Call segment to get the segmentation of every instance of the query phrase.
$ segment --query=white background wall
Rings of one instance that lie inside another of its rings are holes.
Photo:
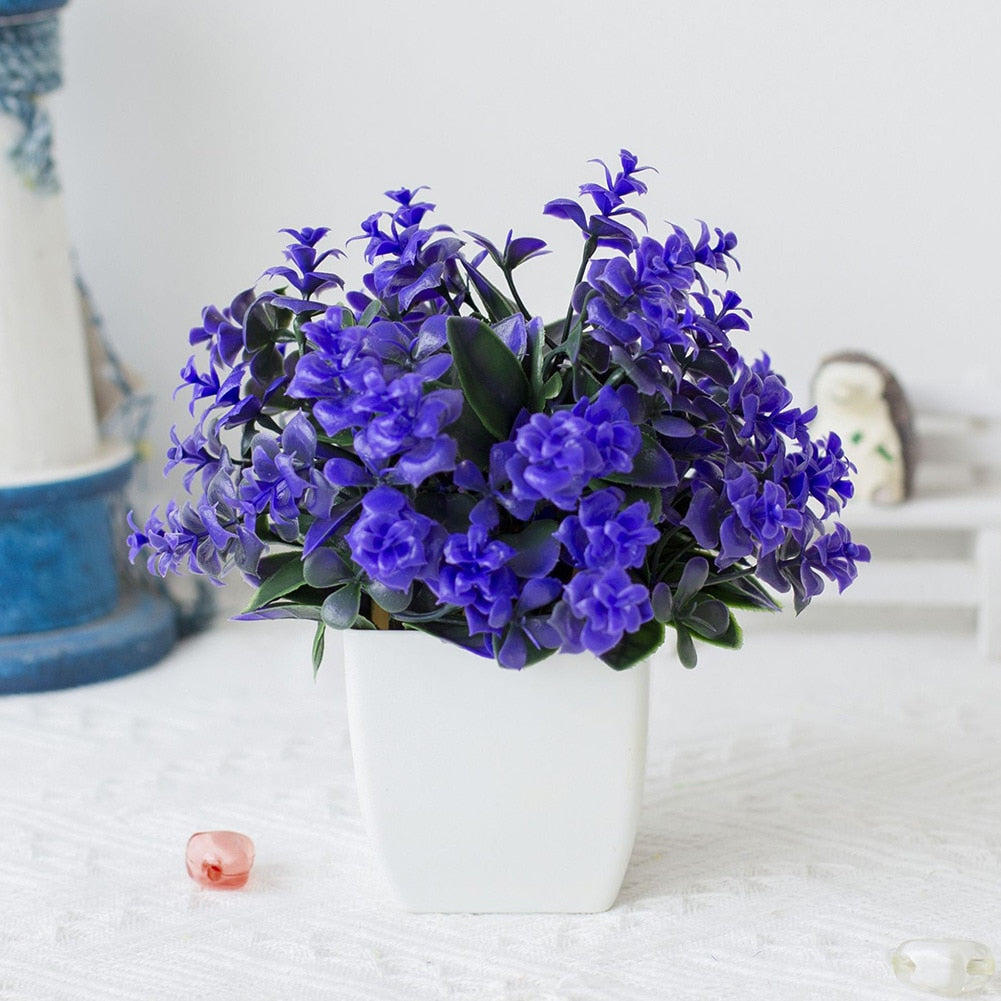
[[[664,235],[663,219],[694,227],[697,217],[738,232],[743,270],[732,283],[755,315],[747,353],[766,348],[796,392],[804,392],[819,357],[841,347],[864,347],[894,366],[906,384],[934,384],[986,400],[1001,370],[998,294],[1001,155],[1001,5],[995,0],[764,0],[710,3],[511,0],[501,3],[362,0],[73,0],[63,17],[67,87],[52,101],[71,234],[114,345],[162,401],[152,435],[157,457],[184,408],[168,400],[189,352],[185,336],[207,302],[225,303],[281,255],[281,226],[330,225],[341,247],[390,186],[429,184],[442,221],[502,238],[508,228],[545,238],[557,252],[525,268],[528,305],[551,316],[562,312],[576,267],[579,241],[572,226],[540,216],[541,204],[594,177],[588,157],[613,159],[622,145],[659,167],[645,203],[654,235]]]

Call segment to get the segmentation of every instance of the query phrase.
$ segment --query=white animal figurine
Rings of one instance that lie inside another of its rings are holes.
[[[818,411],[817,425],[834,430],[841,438],[847,456],[858,468],[857,476],[853,477],[856,498],[880,504],[900,503],[911,494],[915,440],[912,412],[902,388],[891,372],[877,360],[861,352],[843,352],[824,359],[814,377],[813,392]]]

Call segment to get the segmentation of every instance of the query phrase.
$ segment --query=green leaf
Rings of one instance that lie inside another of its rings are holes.
[[[757,581],[750,577],[743,577],[735,580],[709,584],[704,590],[704,594],[721,599],[729,608],[738,608],[773,611],[781,611],[781,606],[769,592]]]
[[[372,581],[365,589],[372,599],[389,615],[394,615],[408,608],[412,599],[412,589],[403,592],[390,589],[380,582]]]
[[[602,385],[584,365],[575,364],[573,371],[573,387],[575,400],[585,396],[592,400],[600,390]]]
[[[742,647],[743,641],[743,632],[735,617],[731,614],[728,628],[722,635],[714,638],[710,637],[704,637],[705,641],[712,645],[732,649],[738,649]]]
[[[303,578],[306,584],[314,588],[327,588],[352,579],[353,575],[346,562],[333,549],[328,546],[313,551],[303,562]]]
[[[545,350],[546,346],[545,330],[539,330],[535,325],[530,325],[528,329],[530,368],[531,375],[530,379],[533,396],[538,405],[541,398],[541,393],[544,382],[544,374],[547,358]]]
[[[404,624],[412,625],[416,628],[420,628],[423,623],[435,622],[442,619],[451,614],[455,611],[455,606],[444,605],[440,607],[426,612],[415,612],[407,611],[396,613],[394,617]]]
[[[677,651],[680,661],[684,667],[689,669],[694,668],[697,664],[697,653],[691,633],[686,627],[680,624],[676,624],[677,638]]]
[[[488,325],[477,319],[468,317],[450,317],[447,321],[447,336],[458,378],[466,400],[486,429],[498,440],[507,440],[514,422],[520,411],[529,405],[531,397],[529,382],[516,356]]]
[[[691,558],[687,561],[675,592],[674,598],[676,606],[683,608],[689,604],[706,583],[709,573],[708,561],[702,555]]]
[[[237,619],[261,620],[284,619],[310,620],[315,621],[320,620],[320,609],[318,605],[280,601],[252,612],[245,612],[236,616]]]
[[[376,299],[371,302],[366,308],[358,320],[357,326],[368,327],[374,318],[378,316],[382,309],[382,302]]]
[[[277,308],[265,299],[258,299],[249,309],[244,321],[244,338],[247,350],[252,353],[258,352],[271,345],[278,339],[280,334],[287,330],[293,314],[288,310]]]
[[[464,399],[462,411],[459,418],[449,426],[447,433],[457,441],[459,459],[470,459],[481,468],[488,467],[490,450],[496,442],[495,436],[489,432],[468,401]]]
[[[560,395],[563,389],[563,376],[561,372],[555,372],[545,383],[541,389],[541,403],[549,400],[554,399]]]
[[[490,318],[495,321],[500,320],[512,315],[518,311],[516,305],[489,281],[476,269],[460,258]]]
[[[582,324],[579,319],[571,328],[566,341],[562,347],[571,363],[576,364],[579,356],[582,340]]]
[[[665,624],[672,622],[674,617],[674,610],[672,593],[669,586],[666,582],[658,582],[651,590],[651,602],[655,620]]]
[[[643,487],[626,484],[616,484],[625,496],[625,503],[628,505],[641,500],[646,503],[649,509],[649,518],[654,525],[659,524],[663,510],[663,491],[657,488]]]
[[[317,625],[312,646],[312,659],[314,678],[316,677],[323,659],[325,644],[325,625],[322,620],[317,622]]]
[[[727,632],[731,618],[728,608],[720,601],[712,598],[699,601],[694,609],[685,616],[683,623],[699,636],[706,639],[712,639],[719,638]]]
[[[636,632],[627,635],[611,650],[602,655],[600,659],[615,670],[624,670],[649,657],[664,642],[665,630],[663,624],[655,620],[650,620],[642,625]]]
[[[676,486],[678,481],[677,469],[670,454],[656,439],[653,435],[643,434],[641,446],[634,460],[632,469],[627,473],[618,473],[608,474],[605,478],[618,483],[635,485],[654,488],[659,488]]]
[[[244,611],[249,612],[255,611],[296,590],[304,584],[304,571],[300,553],[296,551],[263,558],[258,573],[264,578]]]
[[[557,522],[549,520],[528,523],[522,531],[517,533],[507,533],[499,536],[499,541],[515,549],[515,554],[508,562],[508,567],[521,577],[532,578],[545,576],[550,573],[559,558],[560,544],[553,536],[559,526]]]
[[[339,629],[347,629],[352,626],[359,612],[360,607],[361,587],[357,582],[352,582],[330,593],[323,602],[320,613],[323,622],[332,628]]]

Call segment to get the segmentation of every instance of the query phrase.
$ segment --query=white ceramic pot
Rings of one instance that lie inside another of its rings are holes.
[[[361,811],[396,897],[407,910],[418,912],[598,912],[610,908],[619,892],[634,843],[645,769],[649,679],[648,663],[618,673],[591,655],[558,655],[518,672],[510,670],[425,634],[408,631],[349,631],[344,633],[348,718]]]

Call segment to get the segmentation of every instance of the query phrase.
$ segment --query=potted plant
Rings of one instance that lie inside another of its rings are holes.
[[[617,168],[580,187],[580,199],[555,199],[543,211],[580,229],[584,246],[565,314],[546,322],[522,302],[514,272],[547,249],[541,239],[509,235],[502,245],[428,221],[434,207],[410,188],[387,192],[392,205],[361,225],[369,270],[360,289],[348,291],[329,267],[340,251],[321,248],[327,229],[290,230],[285,263],[264,272],[272,288],[241,292],[227,308],[208,307],[189,338],[208,358],[182,370],[195,421],[187,435],[173,430],[167,469],[183,465],[190,500],[170,503],[130,535],[132,559],[145,550],[152,573],[187,570],[216,580],[235,568],[256,588],[243,618],[304,617],[315,621],[314,666],[320,665],[326,628],[345,630],[352,737],[364,810],[383,851],[403,856],[388,866],[405,904],[419,910],[597,910],[611,905],[623,875],[634,835],[645,742],[646,661],[672,629],[680,663],[695,666],[697,640],[736,648],[742,641],[734,610],[778,608],[773,592],[791,592],[798,612],[830,581],[845,588],[869,554],[834,517],[851,494],[850,465],[835,434],[816,435],[767,357],[746,362],[730,338],[747,328],[749,315],[735,292],[714,289],[734,265],[735,235],[704,226],[696,239],[674,225],[661,240],[645,233],[645,216],[627,201],[646,192],[637,158],[623,149]],[[440,758],[429,772],[416,772],[415,754],[434,742]],[[393,786],[408,803],[368,804],[368,793]],[[475,757],[494,765],[493,788],[467,768]],[[588,805],[591,793],[618,796],[615,810]],[[402,744],[364,735],[381,720]],[[571,846],[574,828],[595,828],[590,846]],[[499,830],[517,810],[524,803],[521,834]],[[449,723],[441,699],[457,700],[460,724]],[[591,755],[582,762],[567,750],[574,734]],[[595,887],[579,892],[582,871],[600,871]],[[592,852],[618,839],[602,869]],[[459,803],[454,812],[435,797],[452,791]],[[434,893],[446,877],[455,875],[451,895]],[[506,738],[487,710],[514,727]],[[425,874],[411,887],[406,873],[415,867]],[[569,694],[578,681],[598,694]],[[519,786],[518,767],[536,776]],[[488,869],[487,889],[471,886]],[[627,735],[611,734],[614,715]]]

